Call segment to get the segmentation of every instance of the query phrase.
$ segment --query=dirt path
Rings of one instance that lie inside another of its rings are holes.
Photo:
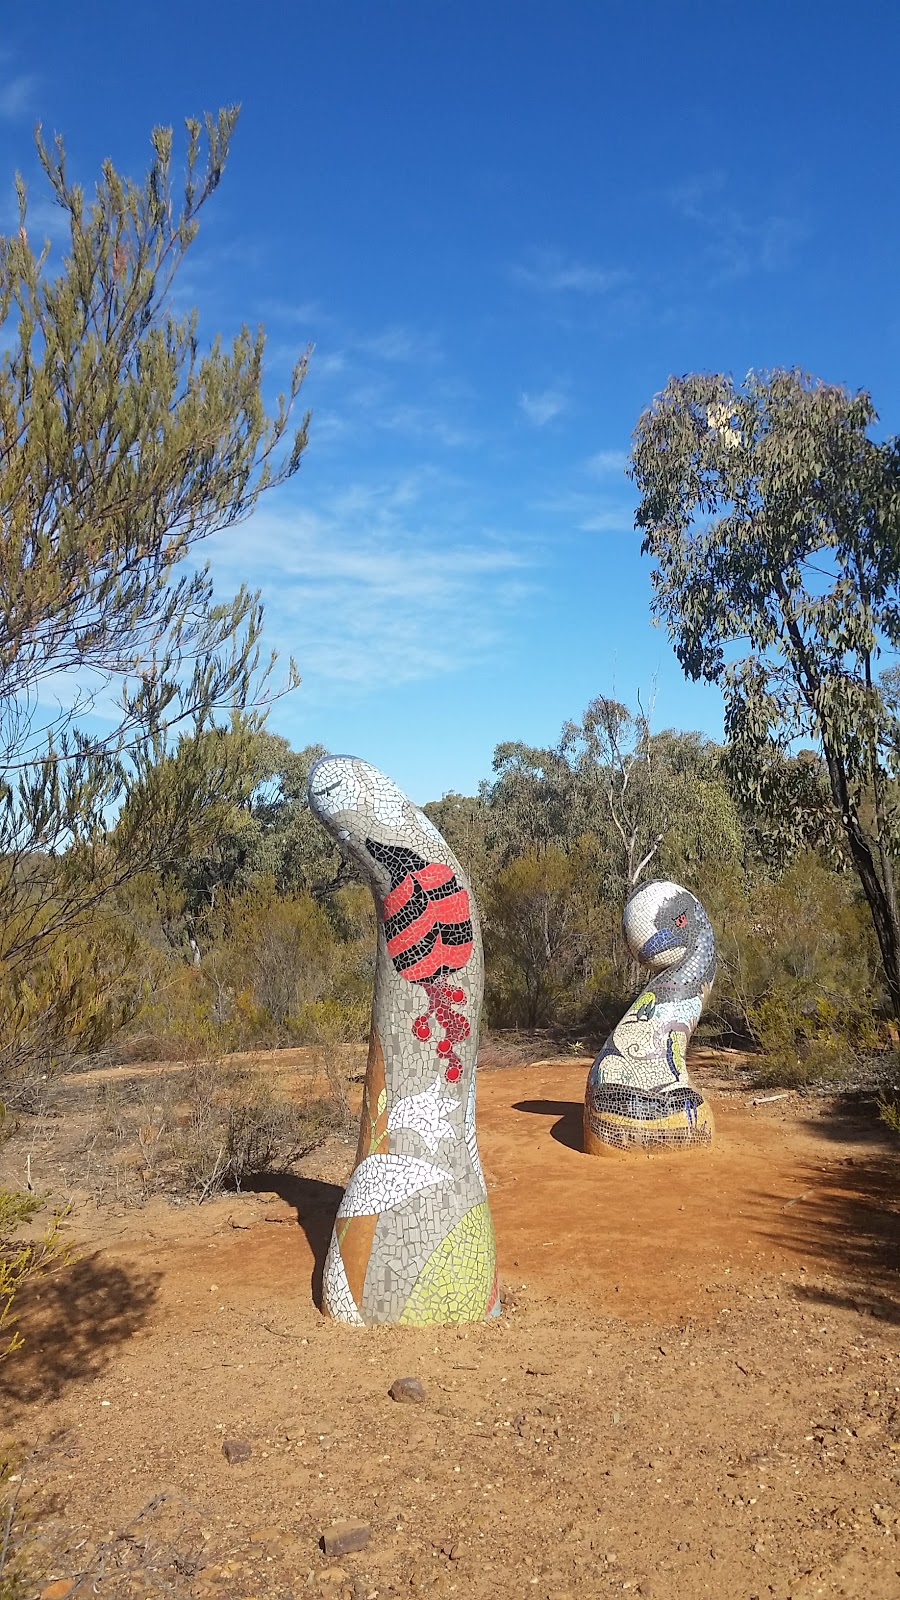
[[[900,1591],[900,1251],[898,1154],[872,1125],[798,1098],[752,1108],[749,1094],[714,1093],[716,1149],[697,1156],[591,1159],[577,1151],[585,1064],[550,1063],[483,1074],[479,1086],[480,1140],[495,1219],[506,1312],[496,1325],[457,1331],[350,1330],[323,1323],[312,1298],[353,1143],[335,1141],[271,1189],[195,1207],[156,1202],[126,1213],[84,1211],[76,1220],[86,1254],[29,1308],[27,1353],[2,1369],[4,1432],[34,1445],[35,1586],[90,1572],[77,1594],[194,1596],[196,1600],[287,1600],[289,1596],[536,1596],[543,1600],[630,1594],[675,1600],[800,1600],[836,1596],[894,1600]],[[372,1530],[367,1549],[336,1561],[318,1550],[319,1534],[339,1517],[363,1518]],[[429,1390],[424,1406],[397,1406],[386,1394],[393,1377],[414,1372]],[[238,1436],[251,1444],[250,1460],[230,1467],[221,1442]]]

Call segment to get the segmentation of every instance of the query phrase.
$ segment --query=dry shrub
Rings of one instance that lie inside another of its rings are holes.
[[[289,1093],[254,1061],[221,1061],[207,1056],[155,1080],[121,1080],[103,1083],[95,1094],[88,1127],[79,1144],[69,1172],[70,1186],[90,1193],[99,1204],[109,1197],[123,1203],[138,1203],[150,1193],[190,1196],[200,1201],[222,1191],[239,1189],[250,1176],[288,1169],[322,1143],[330,1133],[345,1124],[346,1090],[326,1097],[307,1092],[298,1096]]]
[[[745,888],[729,874],[712,875],[702,894],[715,926],[720,960],[709,1020],[722,1023],[723,1031],[752,1039],[760,1051],[759,1082],[765,1085],[796,1086],[816,1082],[834,1083],[870,1074],[872,1058],[885,1048],[887,1037],[878,1015],[879,996],[872,983],[877,964],[870,921],[853,878],[830,870],[816,856],[800,857],[777,881],[764,880]]]
[[[885,1036],[870,1006],[845,1003],[839,1006],[822,994],[811,999],[807,990],[799,985],[790,990],[786,985],[768,992],[749,1012],[749,1019],[762,1051],[757,1081],[761,1087],[796,1087],[814,1083],[843,1083],[867,1073],[872,1061],[885,1046]]]
[[[228,1065],[204,1063],[192,1068],[187,1082],[187,1120],[180,1114],[170,1130],[168,1163],[163,1151],[163,1169],[176,1166],[184,1188],[201,1200],[225,1189],[240,1189],[245,1178],[276,1170],[286,1170],[319,1145],[342,1118],[344,1105],[318,1101],[297,1104],[255,1067],[248,1064]]]
[[[20,1347],[22,1339],[16,1329],[14,1303],[17,1295],[25,1283],[41,1276],[70,1257],[59,1231],[63,1213],[58,1210],[42,1238],[23,1240],[15,1238],[15,1233],[41,1210],[46,1198],[18,1190],[0,1188],[0,1361]]]
[[[368,1026],[370,1007],[363,1002],[343,1003],[334,997],[306,1005],[294,1022],[298,1035],[313,1045],[313,1059],[317,1070],[327,1081],[333,1102],[338,1109],[342,1125],[348,1125],[352,1117],[348,1096],[349,1082],[346,1046],[362,1037]]]
[[[900,1135],[900,1083],[895,1081],[898,1075],[897,1069],[898,1063],[895,1057],[892,1077],[894,1081],[886,1081],[880,1086],[877,1096],[878,1111],[880,1119],[893,1133]]]
[[[329,914],[308,895],[279,898],[269,884],[226,902],[209,920],[206,932],[209,948],[198,966],[159,955],[157,981],[135,1020],[126,1048],[130,1059],[199,1060],[236,1051],[363,1037],[371,1006],[374,933],[351,892],[344,891]]]
[[[99,917],[90,940],[68,932],[49,940],[36,959],[25,969],[0,968],[0,1098],[12,1108],[35,1112],[45,1101],[48,1085],[56,1071],[67,1066],[79,1055],[96,1054],[136,1011],[139,1000],[131,970],[135,945],[120,931],[116,939]]]
[[[21,1493],[21,1473],[17,1469],[21,1463],[8,1454],[0,1460],[0,1600],[22,1600],[27,1591],[27,1578],[25,1568],[25,1541],[17,1515]]]

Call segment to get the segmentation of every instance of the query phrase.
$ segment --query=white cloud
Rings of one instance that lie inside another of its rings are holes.
[[[314,350],[310,366],[310,373],[319,378],[331,377],[343,373],[347,364],[346,353],[341,349],[331,351],[321,352]]]
[[[593,476],[597,477],[616,476],[624,474],[627,465],[628,455],[624,450],[606,449],[597,452],[589,458],[586,464],[586,470]]]
[[[33,94],[37,81],[33,75],[23,74],[0,84],[0,119],[12,121],[23,117],[30,112]]]
[[[518,402],[520,409],[530,422],[539,427],[543,427],[566,410],[568,403],[566,396],[556,389],[547,389],[536,393],[522,392]]]
[[[631,505],[614,499],[572,490],[547,497],[538,503],[536,509],[566,524],[570,530],[592,533],[632,533],[634,524],[634,513]]]
[[[425,333],[406,325],[393,325],[379,334],[356,340],[357,348],[363,353],[382,361],[394,364],[433,362],[441,356],[439,342],[435,334]]]
[[[418,680],[442,682],[450,672],[490,658],[501,645],[508,623],[531,591],[528,556],[510,539],[485,530],[477,540],[425,509],[425,487],[432,505],[437,484],[409,477],[385,484],[351,484],[320,509],[260,510],[248,523],[213,538],[202,552],[210,560],[218,592],[229,593],[242,581],[261,588],[266,612],[265,640],[283,655],[295,655],[310,700]]]
[[[619,269],[609,269],[566,258],[556,251],[542,251],[535,254],[528,263],[517,263],[510,269],[513,279],[524,286],[547,293],[570,292],[589,294],[604,294],[625,282],[626,274]]]
[[[611,533],[632,533],[634,528],[633,513],[624,508],[611,508],[587,514],[578,524],[580,530],[586,532]]]
[[[27,236],[33,248],[38,251],[44,240],[49,240],[55,245],[70,239],[70,220],[68,211],[54,201],[39,193],[35,194],[34,186],[29,185],[25,223]],[[19,206],[14,188],[11,184],[4,200],[0,205],[0,230],[10,233],[19,230]]]
[[[808,224],[799,216],[794,205],[778,211],[766,210],[754,215],[751,209],[737,204],[733,195],[733,186],[725,171],[715,171],[695,175],[669,191],[669,201],[674,210],[687,221],[695,224],[705,237],[705,255],[714,272],[714,281],[727,281],[748,276],[755,272],[774,272],[788,266],[798,246],[809,234]]]
[[[520,537],[483,528],[472,534],[467,507],[454,519],[450,482],[424,471],[377,483],[350,483],[318,508],[302,507],[261,508],[246,522],[213,536],[196,547],[196,560],[210,563],[217,599],[230,598],[242,583],[261,592],[265,613],[263,653],[275,648],[283,664],[294,655],[303,679],[302,704],[307,708],[415,682],[431,683],[440,699],[452,674],[498,657],[523,607],[533,597],[535,556]],[[101,727],[116,720],[117,687],[82,674],[60,674],[41,685],[42,719],[82,701]]]
[[[379,378],[372,378],[344,391],[340,412],[336,409],[329,414],[328,431],[333,435],[352,426],[357,435],[364,429],[391,434],[422,443],[438,445],[445,449],[456,449],[475,443],[476,435],[458,419],[458,402],[449,416],[445,404],[437,405],[427,402],[413,402],[396,399],[393,384]],[[313,427],[319,440],[321,419],[314,406]]]

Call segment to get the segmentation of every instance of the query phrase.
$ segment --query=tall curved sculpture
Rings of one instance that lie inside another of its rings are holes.
[[[343,850],[350,854],[373,892],[379,920],[373,1010],[357,1160],[340,1205],[324,1269],[323,1308],[337,1320],[357,1324],[386,1323],[426,1324],[476,1321],[499,1311],[493,1225],[475,1136],[475,1067],[484,977],[481,937],[474,898],[464,873],[437,829],[382,772],[359,758],[326,756],[314,764],[307,783],[311,809]]]
[[[611,1148],[638,1149],[709,1145],[713,1131],[712,1115],[701,1093],[690,1084],[686,1064],[686,1050],[711,989],[717,964],[713,929],[701,904],[692,893],[670,881],[656,881],[637,887],[626,904],[622,928],[634,959],[650,969],[651,979],[609,1037],[591,1067],[586,1088],[584,1119],[584,1146],[587,1153],[602,1154]]]

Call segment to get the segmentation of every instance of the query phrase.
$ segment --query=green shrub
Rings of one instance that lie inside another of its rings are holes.
[[[17,1190],[0,1188],[0,1361],[11,1355],[23,1342],[16,1328],[14,1302],[25,1283],[42,1275],[69,1256],[60,1234],[61,1212],[56,1212],[52,1222],[40,1240],[19,1240],[15,1236],[17,1230],[32,1219],[42,1208],[46,1198]]]

